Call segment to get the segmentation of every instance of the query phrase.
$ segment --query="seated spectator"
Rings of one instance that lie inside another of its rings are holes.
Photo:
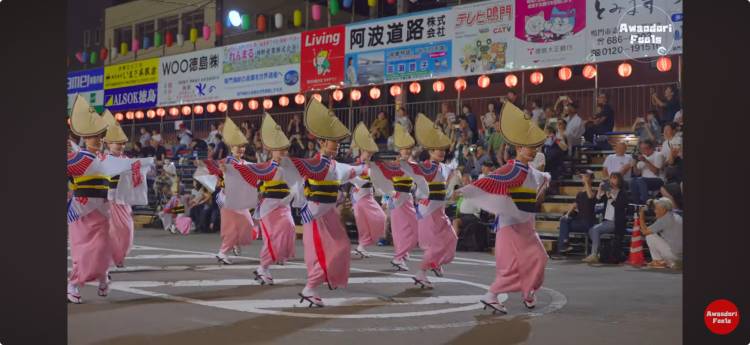
[[[157,204],[162,204],[166,202],[171,196],[171,188],[173,184],[174,177],[165,170],[163,168],[160,173],[156,178],[154,182],[152,187],[156,196]]]
[[[664,183],[664,174],[665,160],[663,155],[655,151],[653,141],[647,140],[640,144],[640,151],[635,168],[635,172],[641,176],[633,178],[631,190],[633,201],[637,203],[644,204],[649,198],[648,191],[658,191]]]
[[[480,145],[481,146],[476,146],[475,151],[471,153],[475,159],[471,172],[471,177],[479,176],[482,172],[482,168],[485,162],[492,162],[490,155],[485,151],[484,147]]]
[[[652,105],[659,107],[661,111],[661,115],[658,122],[662,125],[669,122],[673,122],[676,113],[681,110],[681,105],[677,89],[673,86],[670,85],[665,88],[664,93],[664,99],[660,98],[654,88],[651,88],[651,97]]]
[[[593,191],[591,182],[593,177],[593,172],[589,171],[580,175],[584,185],[584,190],[577,193],[575,201],[570,210],[560,219],[559,234],[557,246],[558,254],[566,254],[572,250],[568,243],[570,232],[586,233],[593,227],[595,220],[595,216],[594,212],[595,206],[595,196]]]
[[[292,120],[288,123],[287,128],[287,134],[292,145],[297,147],[301,149],[305,147],[303,142],[305,135],[305,128],[302,122],[300,114],[294,114]]]
[[[478,126],[477,119],[474,113],[472,112],[471,107],[468,103],[463,105],[462,110],[461,117],[468,123],[468,128],[472,134],[469,138],[469,143],[473,144],[477,142],[476,141],[478,136]]]
[[[481,167],[481,172],[478,176],[478,180],[488,175],[493,171],[495,170],[495,166],[492,161],[484,161]]]
[[[468,201],[460,197],[456,203],[456,216],[453,220],[453,226],[456,230],[456,234],[459,235],[462,229],[465,229],[472,225],[480,222],[479,215],[481,210],[469,201]],[[472,177],[467,174],[461,175],[461,184],[464,186],[472,183]]]
[[[563,171],[563,164],[568,148],[565,137],[565,136],[560,133],[564,133],[566,123],[563,119],[557,122],[558,129],[556,134],[555,132],[555,127],[549,126],[544,130],[547,136],[542,148],[546,160],[545,165],[548,172],[550,172],[552,181],[556,181],[561,178]]]
[[[538,100],[533,100],[531,103],[531,107],[532,121],[537,124],[539,124],[540,128],[544,129],[546,122],[546,115],[544,110],[541,106],[541,102]]]
[[[657,220],[652,224],[648,226],[645,223],[641,224],[641,230],[646,239],[652,259],[653,259],[647,266],[653,268],[679,268],[682,255],[683,220],[681,216],[674,213],[672,202],[666,198],[661,198],[653,201],[654,209]],[[640,219],[645,219],[645,206],[640,209]]]
[[[152,131],[152,135],[151,137],[153,141],[154,139],[157,143],[162,144],[163,142],[162,135],[161,135],[159,130],[156,129]],[[143,146],[145,146],[144,144]]]
[[[151,140],[152,136],[151,135],[145,127],[141,127],[140,130],[140,137],[138,142],[142,145],[140,146],[145,146],[149,144]]]
[[[214,137],[216,137],[217,142],[210,158],[214,160],[221,160],[227,157],[231,153],[228,146],[224,143],[222,134],[218,134]]]
[[[198,184],[194,180],[194,188],[191,193],[190,205],[190,209],[189,213],[193,223],[196,225],[196,232],[208,232],[208,228],[210,221],[210,215],[211,207],[210,203],[211,199],[211,193],[202,186]]]
[[[206,142],[211,143],[217,144],[218,140],[216,136],[220,133],[218,129],[218,124],[216,123],[211,123],[210,126],[210,131],[206,139],[205,140]]]
[[[487,140],[494,130],[494,124],[498,119],[497,108],[495,104],[490,101],[487,106],[488,110],[481,118],[481,136],[486,143]]]
[[[316,146],[316,142],[312,140],[308,140],[307,143],[303,158],[313,158],[317,154],[318,150]]]
[[[644,117],[638,117],[633,125],[632,130],[638,138],[640,143],[641,142],[648,140],[656,141],[660,139],[661,128],[658,122],[657,116],[655,111],[651,110],[646,113],[645,119]]]
[[[180,157],[180,151],[190,151],[189,147],[192,142],[192,136],[193,138],[192,132],[188,129],[184,123],[180,123],[179,128],[179,133],[176,135],[179,139],[179,145],[173,146],[172,150],[173,150],[172,160],[178,160]]]
[[[372,123],[370,127],[370,131],[373,138],[377,143],[385,143],[390,135],[389,130],[390,125],[384,111],[380,111],[377,115],[377,117]]]
[[[128,154],[129,157],[138,158],[142,158],[146,157],[143,154],[142,147],[143,147],[141,143],[137,141],[133,143],[133,145],[132,149]]]
[[[165,158],[166,154],[166,150],[159,142],[152,138],[151,145],[143,148],[142,151],[143,157],[154,157],[158,164],[160,165]]]
[[[500,122],[499,120],[494,123],[494,131],[490,135],[487,141],[487,147],[492,158],[494,162],[498,165],[504,164],[505,160],[504,154],[505,150],[505,141],[503,136],[500,130]]]
[[[600,263],[599,250],[601,234],[609,233],[614,233],[615,237],[613,243],[611,252],[603,253],[606,257],[606,260],[601,260],[610,263],[618,263],[622,261],[622,242],[625,232],[628,201],[627,192],[622,189],[623,185],[623,176],[619,173],[611,173],[609,177],[609,187],[602,186],[598,190],[596,198],[601,202],[605,203],[605,212],[603,221],[589,229],[589,234],[592,244],[591,254],[582,260],[587,263]]]
[[[411,121],[407,113],[406,112],[405,108],[401,107],[399,107],[396,112],[396,116],[394,124],[394,127],[396,123],[397,123],[404,127],[407,133],[413,133],[413,126]]]
[[[566,122],[565,136],[569,147],[568,152],[572,155],[575,146],[579,146],[582,137],[585,131],[585,125],[578,113],[578,106],[577,102],[570,102],[565,108],[565,115],[563,118]]]
[[[660,152],[665,157],[665,163],[664,172],[668,183],[672,180],[678,182],[682,181],[683,171],[683,163],[682,136],[680,132],[677,132],[676,127],[674,123],[666,123],[664,126],[664,140]]]
[[[459,116],[459,123],[458,127],[455,132],[455,138],[464,138],[468,144],[473,144],[475,141],[475,133],[470,127],[469,121],[466,116]]]
[[[635,163],[631,155],[626,155],[627,145],[623,140],[615,145],[615,153],[607,156],[603,164],[603,173],[606,179],[612,173],[620,173],[627,183],[631,180],[631,170]]]
[[[548,104],[544,106],[544,116],[543,114],[544,121],[540,120],[539,124],[542,129],[546,128],[549,124],[553,124],[555,123],[557,119],[556,114],[554,110],[554,107],[550,104]]]
[[[442,102],[441,105],[441,112],[440,112],[438,117],[444,117],[446,122],[448,125],[452,125],[456,123],[456,114],[450,110],[450,104],[447,102]],[[447,131],[444,132],[447,133]]]
[[[194,157],[198,159],[206,159],[208,156],[208,144],[203,140],[199,138],[195,137],[192,142],[191,144],[191,148],[194,154]]]

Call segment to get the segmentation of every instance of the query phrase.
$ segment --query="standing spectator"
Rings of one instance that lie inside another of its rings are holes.
[[[144,158],[143,151],[142,149],[143,145],[139,142],[135,142],[133,143],[133,147],[129,155],[130,157],[137,158]]]
[[[551,104],[547,104],[544,108],[544,121],[540,120],[540,124],[539,122],[541,128],[545,128],[547,125],[552,124],[557,121],[556,112],[555,114],[554,108]]]
[[[462,116],[467,122],[469,128],[474,135],[470,138],[470,143],[475,144],[477,137],[477,119],[475,115],[471,110],[470,104],[464,104],[462,108]]]
[[[609,178],[609,188],[599,188],[597,195],[597,201],[606,203],[604,218],[602,222],[589,229],[589,236],[592,242],[592,250],[590,255],[582,260],[587,263],[597,263],[600,261],[599,254],[599,248],[601,235],[607,233],[614,233],[615,235],[612,246],[612,251],[606,254],[606,262],[611,263],[619,263],[622,259],[622,239],[625,233],[627,206],[628,202],[626,192],[623,188],[623,179],[621,174],[617,173],[612,173]]]
[[[440,117],[444,117],[448,125],[452,125],[456,123],[456,114],[450,110],[450,106],[448,102],[442,102],[441,104],[441,108]],[[444,131],[444,133],[449,133],[446,131]]]
[[[487,104],[488,110],[482,117],[481,122],[482,126],[481,130],[482,137],[486,142],[494,130],[494,123],[498,120],[497,109],[494,103],[491,102]]]
[[[412,123],[407,114],[405,108],[401,107],[397,108],[396,117],[394,124],[397,123],[404,127],[407,133],[412,133],[413,131],[413,127]]]
[[[141,127],[140,130],[140,134],[139,143],[140,143],[142,147],[148,145],[150,142],[152,137],[151,135],[145,127]]]
[[[546,114],[544,109],[542,109],[541,104],[539,100],[535,100],[531,102],[531,107],[532,121],[540,126],[540,128],[544,128],[546,123]]]
[[[194,154],[197,159],[206,159],[208,156],[208,144],[203,140],[199,138],[193,138],[193,141],[191,145],[191,148]]]
[[[627,145],[623,140],[615,145],[615,153],[607,156],[603,164],[603,172],[605,177],[608,178],[611,173],[618,173],[622,174],[625,181],[628,182],[631,180],[631,171],[634,164],[634,161],[631,155],[626,155]]]
[[[514,105],[520,109],[524,109],[522,103],[518,97],[517,93],[513,90],[509,90],[506,94],[506,100],[510,102]]]
[[[162,144],[163,142],[163,140],[162,135],[161,135],[159,130],[157,129],[156,129],[152,131],[152,136],[151,136],[154,141],[155,139],[157,143]],[[147,145],[143,145],[144,147]]]
[[[569,245],[569,235],[571,232],[584,233],[588,232],[590,228],[594,225],[595,217],[594,211],[595,209],[595,195],[592,189],[592,184],[591,184],[593,172],[588,171],[580,175],[584,185],[584,190],[577,193],[574,203],[569,211],[560,219],[558,243],[557,246],[558,250],[558,254],[564,254],[569,252],[573,249]]]
[[[595,128],[594,131],[595,134],[600,135],[610,132],[614,131],[615,118],[615,114],[613,109],[608,102],[608,99],[605,93],[600,93],[597,98],[597,106],[601,109],[594,116],[593,120]]]
[[[154,157],[157,162],[161,162],[165,159],[166,153],[166,149],[158,142],[152,138],[151,142],[149,146],[143,148],[142,153],[144,157]]]
[[[487,141],[487,146],[491,156],[498,166],[504,164],[505,160],[504,154],[505,150],[505,141],[503,136],[500,130],[500,122],[499,120],[494,123],[494,131],[490,136]]]
[[[480,179],[488,175],[493,171],[495,170],[495,165],[490,161],[484,161],[481,167],[481,172],[478,177],[478,179]]]
[[[303,139],[305,135],[305,131],[304,126],[301,119],[300,114],[294,114],[292,120],[288,123],[287,128],[287,134],[291,143],[296,143],[299,148],[304,148]]]
[[[578,113],[578,104],[574,101],[566,105],[565,110],[565,115],[563,118],[567,124],[565,134],[569,148],[569,155],[573,153],[575,146],[580,146],[580,139],[586,130],[584,124]]]
[[[372,123],[370,129],[371,134],[373,138],[376,142],[380,144],[385,143],[390,135],[389,130],[390,125],[384,111],[379,111],[376,118]]]
[[[173,155],[172,160],[178,160],[180,156],[179,152],[183,150],[189,150],[189,147],[192,142],[192,132],[188,129],[184,123],[180,123],[179,128],[179,132],[177,135],[179,139],[179,144],[173,147]]]
[[[482,173],[482,169],[485,163],[489,162],[490,164],[492,161],[490,155],[486,152],[483,146],[480,145],[475,148],[474,157],[475,155],[476,159],[472,168],[471,173],[470,171],[472,177],[478,176]]]
[[[651,97],[652,105],[659,107],[661,111],[661,115],[659,119],[662,126],[665,123],[674,121],[675,114],[681,110],[681,106],[678,93],[675,87],[670,85],[665,88],[664,93],[664,99],[660,98],[654,88],[651,88]]]
[[[644,117],[638,117],[635,122],[633,126],[632,130],[638,138],[640,143],[646,140],[659,141],[661,133],[661,129],[656,115],[656,111],[651,110],[646,113],[645,119]]]
[[[218,144],[218,141],[216,137],[220,133],[218,129],[218,125],[216,123],[212,123],[211,125],[210,123],[210,131],[207,138],[206,137],[206,142],[211,143]]]
[[[663,268],[667,267],[674,268],[679,267],[682,255],[683,220],[681,216],[674,213],[672,202],[666,198],[661,198],[654,201],[654,210],[657,220],[648,227],[644,221],[641,225],[641,230],[646,239],[653,261],[647,266],[654,268]],[[641,208],[639,216],[641,220],[645,220],[645,208]]]
[[[560,179],[563,172],[563,164],[568,148],[565,138],[565,136],[560,133],[564,133],[565,125],[565,120],[561,120],[556,123],[559,129],[559,133],[555,132],[555,128],[551,125],[548,125],[545,129],[547,137],[543,145],[542,150],[545,156],[545,164],[546,170],[551,174],[550,193],[556,190],[558,183],[557,181]]]
[[[302,158],[311,158],[315,157],[315,156],[318,151],[315,141],[309,140],[307,143],[306,149]]]
[[[640,173],[640,176],[633,178],[631,191],[633,195],[633,199],[636,203],[645,204],[649,197],[648,192],[653,191],[660,190],[664,182],[664,171],[663,171],[665,160],[663,155],[655,151],[653,141],[647,140],[640,144],[640,153],[638,157],[638,161],[635,168],[636,173]]]
[[[221,160],[227,157],[230,153],[229,147],[224,143],[222,134],[216,134],[216,138],[217,142],[211,156],[211,159],[216,160]]]

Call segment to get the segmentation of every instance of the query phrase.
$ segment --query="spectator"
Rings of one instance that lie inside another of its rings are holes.
[[[611,263],[619,263],[622,259],[622,239],[625,233],[627,206],[628,204],[626,192],[623,188],[623,178],[621,174],[617,173],[612,173],[609,177],[609,187],[598,188],[597,196],[598,202],[605,202],[605,210],[604,219],[601,223],[594,226],[589,229],[589,236],[592,242],[592,250],[590,255],[582,260],[587,263],[597,263],[600,261],[599,254],[599,248],[601,235],[608,233],[614,233],[615,237],[612,246],[612,252],[606,254],[606,262]]]
[[[683,110],[682,109],[675,113],[675,115],[673,121],[681,131],[684,124]]]
[[[478,177],[478,179],[480,179],[488,175],[494,170],[495,170],[495,165],[490,161],[484,161],[481,167],[481,172]]]
[[[211,125],[210,123],[210,129],[211,129],[206,140],[209,144],[210,143],[218,144],[218,141],[216,137],[220,133],[218,129],[218,125],[216,123],[212,123]]]
[[[210,203],[211,199],[211,193],[202,186],[197,183],[197,181],[194,181],[194,189],[191,191],[190,208],[189,214],[191,219],[196,226],[196,232],[208,232],[208,227],[210,219],[210,213],[211,207]]]
[[[177,135],[179,139],[179,144],[172,148],[173,150],[173,155],[172,159],[177,161],[180,157],[180,151],[185,150],[189,150],[189,146],[192,142],[192,132],[188,129],[187,129],[185,124],[181,123],[179,126],[180,129]]]
[[[440,128],[452,141],[455,140],[454,125],[453,123],[449,123],[446,115],[442,114],[443,113],[438,113],[436,117],[435,124],[440,127]]]
[[[210,155],[211,159],[216,160],[221,160],[225,158],[230,154],[230,150],[228,146],[224,143],[222,134],[216,134],[216,138],[217,142],[211,156]]]
[[[565,134],[568,146],[569,146],[569,154],[572,155],[574,147],[580,145],[580,139],[585,131],[584,123],[578,114],[578,106],[577,102],[571,102],[565,106],[565,115],[563,118],[567,124]]]
[[[465,158],[465,160],[463,160],[463,164],[464,168],[461,172],[467,175],[472,175],[475,169],[481,169],[481,166],[477,164],[477,159],[475,155],[476,147],[475,145],[465,145],[462,154]],[[459,164],[462,162],[459,160]]]
[[[546,123],[546,114],[544,109],[542,109],[541,104],[539,100],[535,100],[531,102],[531,107],[532,121],[540,126],[540,128],[544,128]]]
[[[551,193],[556,189],[557,182],[561,177],[563,170],[563,164],[568,147],[566,143],[564,135],[555,134],[555,128],[550,124],[545,130],[547,137],[543,145],[542,150],[545,156],[545,166],[547,171],[550,172],[551,178],[554,184],[551,183]],[[564,133],[564,128],[565,124],[564,120],[557,121],[558,128],[562,128],[561,133]]]
[[[305,131],[304,126],[302,122],[300,114],[294,114],[292,120],[288,123],[287,128],[287,134],[291,143],[296,143],[299,148],[304,148],[303,140],[305,136]]]
[[[456,203],[457,216],[453,220],[453,227],[456,231],[456,235],[459,235],[463,230],[468,228],[473,225],[481,223],[479,217],[481,210],[469,200],[465,200],[461,196]],[[463,186],[470,185],[472,181],[472,177],[468,175],[462,175],[461,177]]]
[[[376,118],[372,123],[370,129],[371,134],[374,140],[378,143],[384,143],[390,135],[389,130],[390,125],[384,111],[379,111]]]
[[[644,117],[638,117],[635,122],[633,126],[632,130],[638,138],[640,143],[646,140],[658,141],[660,138],[661,129],[656,116],[656,112],[653,110],[651,110],[646,113],[645,119]]]
[[[166,149],[158,142],[152,138],[151,145],[143,148],[142,153],[143,157],[154,157],[157,162],[161,162],[165,159],[166,153]]]
[[[471,172],[471,177],[479,176],[482,172],[483,165],[487,162],[491,163],[492,161],[491,157],[485,150],[483,146],[479,145],[480,146],[476,146],[475,150],[473,153],[473,157],[476,157]]]
[[[482,117],[481,120],[482,127],[481,130],[482,138],[486,141],[493,132],[494,130],[494,123],[498,120],[497,109],[496,105],[491,102],[487,104],[488,110]]]
[[[394,128],[395,127],[395,123],[397,123],[404,127],[407,133],[411,133],[413,132],[413,128],[412,123],[407,114],[405,108],[401,107],[397,108],[396,117],[394,124]]]
[[[494,130],[487,140],[487,146],[491,156],[498,166],[504,164],[505,160],[504,154],[505,152],[505,141],[500,129],[500,121],[498,120],[493,124]]]
[[[197,159],[206,159],[208,156],[208,144],[203,140],[199,138],[195,137],[194,137],[192,142],[191,144],[191,148],[194,154]]]
[[[468,128],[471,130],[472,134],[476,134],[478,125],[477,124],[477,119],[475,115],[471,110],[470,104],[464,104],[462,108],[462,117],[466,120],[468,124]],[[469,138],[469,142],[473,144],[476,142],[476,135],[471,135],[473,136]]]
[[[450,126],[456,123],[456,114],[450,110],[450,106],[448,102],[442,102],[441,105],[441,112],[440,112],[438,117],[444,117],[446,121],[446,124]],[[445,133],[449,133],[446,130]]]
[[[569,96],[563,95],[558,98],[553,107],[553,111],[555,112],[556,116],[557,117],[561,117],[565,115],[567,105],[573,102],[573,101]]]
[[[154,182],[152,187],[159,205],[166,203],[171,196],[171,188],[173,184],[173,176],[166,171],[167,170],[162,169],[160,174],[156,178]]]
[[[457,138],[461,138],[465,139],[466,143],[470,144],[474,142],[475,133],[470,127],[468,120],[465,116],[459,116],[459,122],[455,137]]]
[[[208,143],[208,148],[207,157],[212,157],[215,151],[216,147],[217,146],[213,143]]]
[[[677,132],[675,123],[668,122],[663,125],[663,141],[662,146],[660,151],[663,156],[664,154],[665,160],[669,160],[676,156],[681,149],[682,145],[682,137],[681,133]]]
[[[524,109],[522,103],[518,97],[517,93],[513,90],[509,90],[506,94],[506,100],[508,101],[520,109]]]
[[[663,155],[655,151],[653,141],[648,140],[640,143],[640,153],[637,160],[635,171],[641,176],[633,178],[631,190],[634,202],[644,204],[649,197],[648,192],[660,190],[664,182],[664,171],[665,160]]]
[[[142,150],[143,145],[139,142],[134,142],[133,145],[131,152],[129,154],[130,157],[138,158],[142,158],[146,157],[143,154],[143,148]]]
[[[314,158],[318,150],[316,146],[316,142],[312,140],[308,140],[310,141],[307,141],[307,147],[304,153],[304,157],[302,158]]]
[[[552,105],[548,104],[544,107],[544,121],[539,120],[541,121],[539,123],[541,128],[545,128],[548,124],[552,124],[557,121],[556,114]]]
[[[141,146],[145,146],[149,144],[151,140],[152,136],[151,135],[145,127],[141,127],[140,130],[140,135],[139,142]]]
[[[267,161],[269,157],[268,153],[263,146],[262,143],[256,143],[255,146],[256,157],[255,157],[257,162],[260,163],[265,162]]]
[[[159,130],[156,129],[152,131],[152,138],[154,141],[155,139],[157,143],[162,144],[163,142],[163,140],[162,135],[161,135]],[[143,145],[144,147],[147,145]]]
[[[600,93],[597,98],[597,105],[600,109],[594,116],[593,121],[595,126],[594,133],[600,135],[610,132],[614,131],[615,118],[615,114],[613,109],[608,102],[608,99],[605,93]]]
[[[665,88],[664,93],[664,99],[660,98],[654,88],[651,88],[651,97],[652,105],[659,107],[661,112],[661,115],[659,119],[660,124],[662,125],[668,122],[673,122],[676,113],[681,110],[681,106],[678,93],[675,87],[670,85]]]
[[[607,156],[603,164],[603,173],[606,179],[612,173],[620,173],[626,182],[631,181],[631,171],[634,164],[635,163],[631,155],[626,155],[627,145],[623,140],[615,145],[615,153]]]
[[[543,152],[537,151],[534,160],[529,163],[530,166],[540,171],[545,171],[546,163],[546,157]]]
[[[569,234],[572,232],[583,233],[587,232],[593,227],[595,219],[595,196],[593,192],[591,183],[593,176],[593,172],[588,171],[580,175],[584,186],[583,191],[577,193],[575,201],[570,210],[560,219],[558,243],[557,246],[558,250],[558,254],[565,254],[573,250],[569,245]]]
[[[682,213],[683,202],[682,186],[682,182],[672,181],[668,181],[660,190],[660,194],[668,199],[672,202],[673,208],[673,212],[680,214]]]
[[[654,210],[657,220],[649,226],[646,226],[645,221],[641,226],[641,230],[645,237],[653,260],[648,265],[648,267],[657,268],[679,268],[682,255],[683,220],[681,216],[673,212],[673,204],[668,198],[661,198],[653,201]],[[645,208],[641,208],[639,218],[645,220]]]

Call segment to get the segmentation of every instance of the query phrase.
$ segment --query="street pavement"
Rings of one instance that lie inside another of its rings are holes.
[[[126,260],[126,267],[113,270],[110,295],[105,298],[97,296],[95,283],[82,288],[83,304],[68,306],[69,344],[125,345],[168,344],[190,345],[281,344],[354,344],[358,345],[443,344],[682,344],[682,274],[674,271],[639,269],[627,266],[589,266],[575,259],[549,261],[543,287],[537,294],[537,308],[530,310],[525,309],[517,292],[505,295],[509,315],[496,315],[484,310],[478,300],[494,279],[494,257],[488,253],[458,252],[454,262],[446,267],[444,278],[430,277],[435,289],[422,289],[414,285],[411,275],[418,266],[421,251],[414,251],[409,262],[410,272],[396,272],[389,263],[392,246],[372,247],[373,257],[365,259],[352,255],[350,285],[330,292],[325,286],[320,289],[327,307],[311,309],[297,297],[306,282],[301,239],[297,241],[297,258],[283,266],[272,268],[275,286],[260,286],[252,277],[261,244],[260,240],[244,247],[239,257],[232,256],[233,265],[219,265],[214,257],[220,244],[219,234],[173,235],[157,229],[137,229],[135,239],[136,245]]]

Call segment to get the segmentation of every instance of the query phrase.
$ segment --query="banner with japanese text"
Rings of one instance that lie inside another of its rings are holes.
[[[453,75],[466,75],[501,72],[514,68],[513,54],[514,50],[514,0],[500,0],[474,3],[466,5],[456,6],[452,9],[455,20],[453,47]]]
[[[341,25],[322,29],[310,31],[306,31],[302,33],[301,65],[300,67],[301,79],[301,90],[306,91],[316,89],[323,89],[332,86],[340,86],[343,82],[344,77],[345,39],[345,26]]]
[[[81,71],[69,72],[67,78],[67,93],[68,99],[67,110],[70,111],[73,103],[77,95],[81,95],[86,98],[89,103],[99,112],[103,111],[104,93],[104,72],[103,68],[98,68],[94,69]]]
[[[587,0],[516,0],[515,13],[515,68],[520,69],[550,67],[560,65],[569,65],[585,63],[585,59],[588,53],[587,44],[586,18]]]
[[[163,106],[185,104],[220,100],[220,89],[223,85],[222,76],[222,48],[215,48],[184,54],[162,57],[159,64],[158,105]]]
[[[123,64],[104,66],[104,90],[147,84],[158,83],[158,72],[159,58],[152,58]]]
[[[301,34],[294,34],[232,45],[223,47],[222,68],[223,72],[220,93],[223,99],[230,99],[266,96],[300,92],[300,46]]]
[[[158,84],[154,83],[152,84],[138,85],[125,87],[114,89],[109,89],[104,91],[104,106],[112,112],[134,109],[142,109],[155,107],[157,104],[157,94]]]
[[[374,84],[390,81],[419,79],[451,75],[451,41],[453,37],[454,20],[450,8],[446,8],[383,19],[365,21],[346,26],[346,59],[345,82],[346,86]]]
[[[588,2],[588,23],[586,31],[589,35],[589,61],[596,62],[653,57],[665,55],[682,53],[682,28],[683,16],[681,0],[597,0]]]

